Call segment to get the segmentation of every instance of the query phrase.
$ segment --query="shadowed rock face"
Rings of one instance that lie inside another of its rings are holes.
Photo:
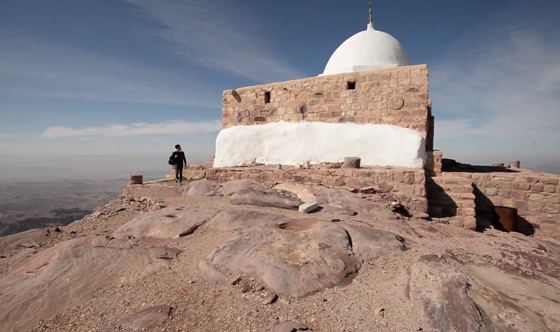
[[[12,270],[0,277],[0,319],[3,323],[2,330],[9,331],[29,331],[38,320],[47,318],[61,311],[88,300],[92,297],[97,290],[131,282],[156,271],[167,264],[166,260],[155,258],[148,249],[130,245],[127,241],[114,239],[110,241],[105,238],[95,237],[86,237],[60,243],[39,253],[31,258],[28,263]],[[13,280],[19,280],[16,288],[13,284]]]
[[[116,238],[123,238],[132,237],[136,238],[147,237],[166,239],[170,239],[192,234],[196,229],[202,225],[216,214],[218,210],[211,208],[204,208],[192,207],[188,208],[187,207],[170,207],[154,212],[146,213],[130,221],[116,230],[112,235]]]
[[[239,236],[232,239],[213,251],[208,257],[214,265],[226,267],[231,270],[258,275],[276,294],[300,297],[312,294],[325,288],[348,283],[353,279],[360,267],[360,263],[352,251],[350,240],[345,229],[332,223],[315,220],[293,220],[273,226],[265,226],[243,236]]]

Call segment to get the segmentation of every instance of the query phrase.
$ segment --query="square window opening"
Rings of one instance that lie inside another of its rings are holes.
[[[347,82],[347,89],[350,90],[354,90],[356,87],[356,82],[354,81],[351,81]]]

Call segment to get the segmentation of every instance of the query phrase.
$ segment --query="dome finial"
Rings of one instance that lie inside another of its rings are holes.
[[[372,4],[373,3],[369,2],[369,22],[367,26],[368,31],[370,29],[374,29],[373,23],[372,12]]]

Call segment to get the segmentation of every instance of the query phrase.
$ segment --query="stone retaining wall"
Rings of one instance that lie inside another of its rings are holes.
[[[425,187],[425,172],[421,169],[376,167],[355,169],[343,168],[318,168],[314,165],[312,169],[302,169],[286,166],[281,169],[270,166],[264,166],[216,168],[208,169],[206,175],[208,180],[212,181],[221,182],[244,179],[249,179],[261,183],[276,183],[293,182],[319,184],[332,187],[339,187],[354,191],[374,191],[391,200],[397,200],[406,207],[411,214],[425,214],[428,210]]]
[[[417,65],[376,70],[364,72],[312,77],[298,80],[240,88],[235,90],[227,90],[223,92],[222,114],[223,128],[239,125],[250,125],[282,121],[291,122],[309,121],[313,122],[375,124],[388,124],[413,129],[424,136],[429,151],[433,145],[433,118],[431,114],[431,102],[428,98],[428,89],[429,81],[427,65]]]
[[[514,171],[510,170],[502,172],[480,173],[458,172],[444,172],[445,176],[466,178],[473,182],[476,190],[487,199],[487,203],[477,201],[477,205],[488,205],[514,207],[518,209],[518,215],[537,227],[537,231],[552,237],[560,238],[560,176],[551,174],[518,169]],[[486,208],[493,208],[493,206],[477,206],[477,209]]]

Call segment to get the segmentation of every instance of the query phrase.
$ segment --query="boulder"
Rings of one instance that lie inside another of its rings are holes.
[[[291,195],[287,192],[273,189],[269,190],[247,189],[236,192],[231,197],[231,204],[243,204],[254,205],[264,207],[274,207],[288,209],[297,209],[302,203],[302,201],[294,195]]]
[[[251,274],[261,278],[264,283],[277,294],[298,297],[309,295],[326,288],[347,284],[353,279],[361,265],[353,253],[349,237],[345,229],[331,222],[307,219],[297,219],[274,225],[266,226],[233,238],[211,252],[207,257],[214,265],[224,267],[230,270]]]
[[[117,324],[117,329],[134,330],[152,329],[164,324],[169,317],[172,311],[172,307],[167,305],[161,305],[144,309],[126,317],[121,320]]]
[[[227,231],[265,225],[274,224],[290,220],[292,218],[282,215],[255,211],[241,210],[231,210],[229,211],[222,211],[210,219],[205,226],[216,230]]]
[[[128,222],[116,230],[112,235],[116,238],[123,238],[132,237],[137,238],[146,237],[168,239],[182,237],[193,233],[196,229],[202,225],[216,214],[218,210],[211,208],[189,208],[178,206],[180,207],[169,207],[153,212],[146,213]]]

